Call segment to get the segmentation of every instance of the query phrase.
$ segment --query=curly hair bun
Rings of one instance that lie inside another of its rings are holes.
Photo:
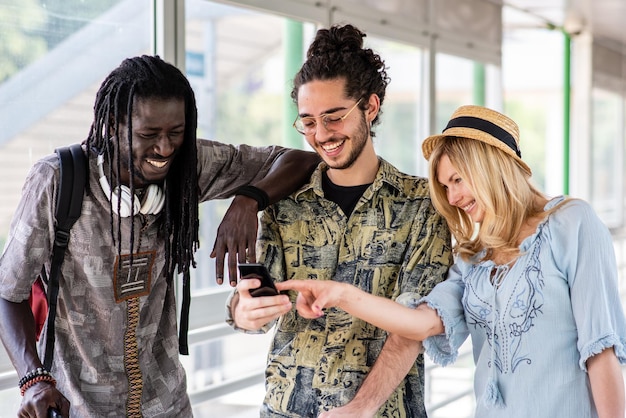
[[[307,58],[311,58],[317,56],[327,56],[337,54],[354,53],[363,49],[363,38],[367,35],[350,24],[343,26],[333,26],[328,29],[319,29],[314,40],[307,51]]]

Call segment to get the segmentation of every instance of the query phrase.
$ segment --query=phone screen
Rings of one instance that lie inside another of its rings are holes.
[[[261,286],[255,289],[251,289],[250,292],[251,296],[255,297],[266,296],[274,296],[279,294],[269,273],[265,265],[258,263],[247,263],[245,264],[239,264],[240,277],[243,279],[249,275],[254,275],[261,280]]]

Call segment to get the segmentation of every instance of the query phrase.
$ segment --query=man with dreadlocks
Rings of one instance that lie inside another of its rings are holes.
[[[44,417],[50,407],[67,417],[125,416],[183,417],[192,415],[183,368],[180,362],[173,280],[181,272],[188,290],[189,270],[195,265],[194,253],[198,246],[198,202],[236,195],[219,230],[214,253],[218,259],[218,274],[223,270],[223,258],[228,251],[231,282],[238,257],[245,260],[246,246],[252,259],[257,222],[257,210],[293,191],[307,179],[319,159],[314,153],[273,147],[233,146],[196,138],[197,113],[194,95],[186,77],[174,66],[153,55],[125,59],[101,84],[94,107],[94,120],[83,148],[88,157],[88,179],[80,217],[72,228],[60,276],[54,357],[50,371],[43,368],[38,352],[43,353],[45,338],[36,343],[34,319],[27,298],[42,265],[49,271],[54,235],[54,213],[59,181],[59,161],[54,154],[36,163],[29,173],[0,264],[0,336],[19,375],[23,399],[18,415]],[[182,353],[187,341],[180,340]]]
[[[291,195],[270,207],[263,213],[257,251],[275,279],[278,289],[297,279],[329,280],[350,283],[367,292],[403,303],[427,294],[436,284],[444,279],[451,260],[450,233],[443,218],[435,210],[430,200],[427,179],[406,175],[376,155],[372,139],[389,80],[381,57],[363,46],[364,33],[349,24],[319,30],[307,53],[307,60],[295,77],[292,95],[300,113],[293,125],[323,159],[308,183]],[[325,310],[325,315],[308,321],[291,307],[296,295],[251,298],[250,290],[259,286],[259,280],[240,280],[230,302],[230,324],[247,332],[265,332],[275,323],[277,328],[269,353],[266,372],[266,394],[261,411],[261,417],[313,417],[339,406],[343,417],[425,417],[423,361],[419,343],[384,331],[338,309]]]

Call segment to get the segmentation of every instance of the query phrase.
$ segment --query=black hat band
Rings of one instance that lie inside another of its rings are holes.
[[[475,117],[467,116],[461,116],[450,120],[443,132],[451,128],[469,128],[479,130],[488,134],[504,143],[515,152],[518,157],[521,158],[521,153],[513,136],[508,132],[499,126],[487,120]]]

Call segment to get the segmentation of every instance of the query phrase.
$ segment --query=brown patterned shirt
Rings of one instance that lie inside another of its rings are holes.
[[[270,207],[263,214],[257,254],[276,280],[301,279],[332,280],[350,283],[367,292],[394,300],[400,297],[426,295],[436,284],[444,279],[451,261],[450,235],[444,219],[436,212],[430,201],[427,180],[401,173],[383,159],[374,182],[364,193],[348,219],[337,204],[325,199],[321,186],[321,172],[327,168],[323,163],[313,175],[310,183],[291,196]],[[386,332],[352,316],[339,309],[327,309],[323,317],[312,320],[302,318],[293,310],[279,319],[269,354],[266,375],[266,394],[261,417],[313,417],[326,410],[343,405],[352,399],[379,355],[387,336]],[[423,359],[421,354],[404,380],[377,413],[382,417],[425,417]]]

